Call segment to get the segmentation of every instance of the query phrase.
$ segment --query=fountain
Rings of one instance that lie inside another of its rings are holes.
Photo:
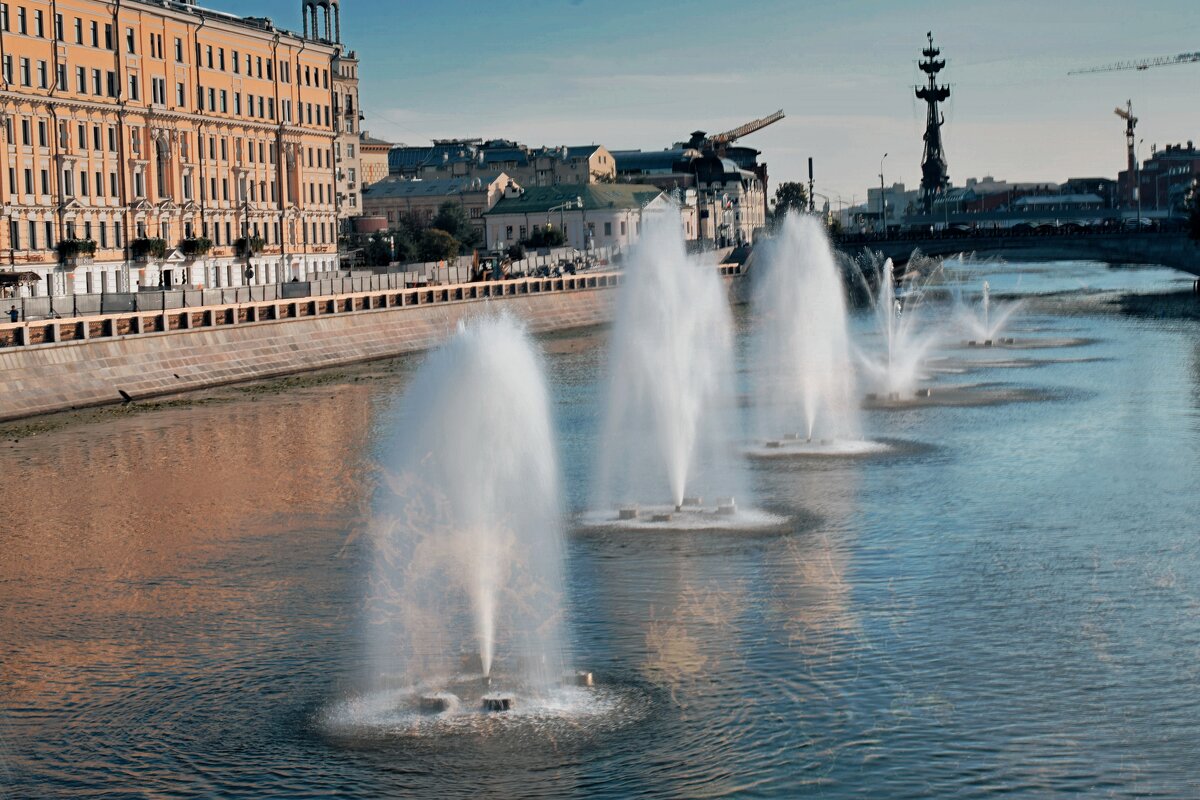
[[[1020,302],[1000,303],[993,307],[989,282],[985,280],[982,285],[981,299],[977,308],[973,308],[963,300],[961,291],[955,293],[955,321],[968,337],[966,344],[970,347],[988,347],[1015,344],[1014,339],[1000,337],[1008,321],[1020,307]]]
[[[844,454],[873,451],[884,446],[861,440],[860,416],[848,330],[844,281],[823,225],[814,217],[793,213],[787,216],[778,235],[764,247],[751,274],[754,281],[753,304],[756,327],[752,349],[756,428],[762,446],[750,450],[756,456]]]
[[[461,326],[452,341],[430,354],[414,377],[404,398],[383,501],[391,520],[374,531],[375,568],[369,591],[367,622],[369,682],[374,693],[389,692],[399,706],[427,713],[506,711],[562,690],[566,663],[562,615],[562,534],[559,484],[547,395],[540,359],[522,326],[510,317],[483,317]]]
[[[867,397],[869,403],[897,404],[910,402],[917,397],[928,398],[931,394],[927,388],[918,392],[918,383],[922,377],[922,369],[929,352],[937,340],[936,331],[920,329],[920,302],[923,292],[918,288],[909,288],[901,299],[897,294],[892,259],[887,259],[880,270],[875,294],[872,299],[877,332],[882,340],[882,349],[876,352],[860,351],[859,355],[868,382],[873,390]]]
[[[731,527],[740,514],[718,514],[715,506],[704,506],[701,497],[739,496],[741,463],[731,444],[738,413],[732,398],[733,325],[725,287],[713,263],[687,257],[679,213],[674,208],[661,212],[649,212],[643,217],[641,238],[628,266],[618,299],[610,350],[609,387],[596,489],[593,499],[594,509],[613,509],[588,515],[589,524],[621,523],[628,526]]]

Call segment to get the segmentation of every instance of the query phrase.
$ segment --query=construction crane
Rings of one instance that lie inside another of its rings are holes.
[[[769,126],[785,117],[784,111],[781,109],[765,117],[757,119],[727,131],[709,136],[703,131],[696,131],[691,134],[691,138],[687,143],[687,147],[703,150],[716,150],[719,154],[723,154],[726,147],[738,139]]]
[[[785,112],[781,109],[769,115],[752,121],[730,130],[710,137],[711,142],[715,145],[727,145],[742,137],[762,129],[784,118]]]
[[[1069,71],[1067,75],[1073,75],[1130,70],[1144,71],[1150,68],[1200,62],[1200,51],[1155,58],[1117,62],[1105,65],[1082,68]]]

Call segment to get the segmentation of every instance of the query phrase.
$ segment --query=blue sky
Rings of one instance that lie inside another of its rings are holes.
[[[1132,97],[1146,156],[1151,144],[1200,140],[1200,64],[1068,78],[1069,68],[1200,50],[1200,3],[1195,0],[1009,0],[942,2],[765,0],[664,2],[604,0],[343,0],[343,38],[362,59],[362,105],[371,134],[408,145],[457,136],[515,139],[533,145],[600,143],[611,149],[663,149],[696,129],[716,132],[783,107],[788,119],[743,140],[762,151],[773,181],[805,178],[807,157],[815,158],[817,192],[861,202],[868,185],[878,185],[879,159],[886,152],[885,179],[918,183],[924,112],[911,93],[921,76],[915,64],[930,28],[949,63],[943,75],[952,88],[944,132],[952,182],[988,174],[1012,180],[1061,180],[1073,176],[1114,175],[1124,164],[1123,125],[1111,110]],[[271,16],[281,27],[300,29],[300,0],[202,0],[202,4],[236,13]]]

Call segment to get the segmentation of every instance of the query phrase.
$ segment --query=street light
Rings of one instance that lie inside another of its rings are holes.
[[[549,213],[558,210],[560,213],[560,228],[564,234],[564,240],[566,236],[565,225],[565,209],[576,208],[581,210],[585,207],[581,196],[577,196],[574,200],[567,201],[558,205],[550,207],[547,211]]]
[[[881,194],[880,196],[881,212],[880,221],[881,231],[886,230],[886,204],[884,184],[884,176],[883,167],[884,161],[889,154],[885,152],[881,158],[880,165],[880,174],[879,172]]]

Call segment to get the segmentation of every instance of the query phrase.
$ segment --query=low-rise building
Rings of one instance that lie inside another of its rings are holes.
[[[431,146],[416,147],[400,146],[392,148],[389,154],[390,171],[393,176],[428,178],[478,177],[489,179],[503,172],[523,186],[576,185],[615,181],[616,171],[613,155],[600,145],[547,147],[533,148],[508,140],[457,139],[453,140],[435,140]]]
[[[695,206],[679,205],[658,187],[644,184],[587,184],[580,186],[531,187],[524,189],[510,188],[489,212],[485,214],[487,243],[490,248],[502,248],[528,239],[538,227],[563,231],[567,245],[581,250],[599,247],[623,247],[634,243],[640,235],[643,214],[654,209],[675,210],[680,213],[687,238],[694,239],[697,226]]]
[[[697,198],[698,212],[698,227],[694,238],[725,245],[753,241],[765,225],[767,205],[766,186],[757,169],[747,169],[732,158],[719,156],[713,151],[704,152],[694,147],[681,145],[664,151],[618,151],[613,154],[616,164],[618,180],[651,185],[666,190],[678,188],[694,190]],[[740,157],[759,153],[749,148],[738,148]],[[760,173],[765,176],[765,164]]]
[[[424,180],[390,178],[370,184],[362,193],[364,216],[382,217],[386,219],[389,227],[393,227],[404,219],[409,218],[423,225],[428,224],[438,212],[442,204],[449,200],[455,201],[462,205],[472,223],[482,231],[484,223],[484,214],[494,206],[508,187],[519,188],[504,172],[492,178],[470,177]]]

